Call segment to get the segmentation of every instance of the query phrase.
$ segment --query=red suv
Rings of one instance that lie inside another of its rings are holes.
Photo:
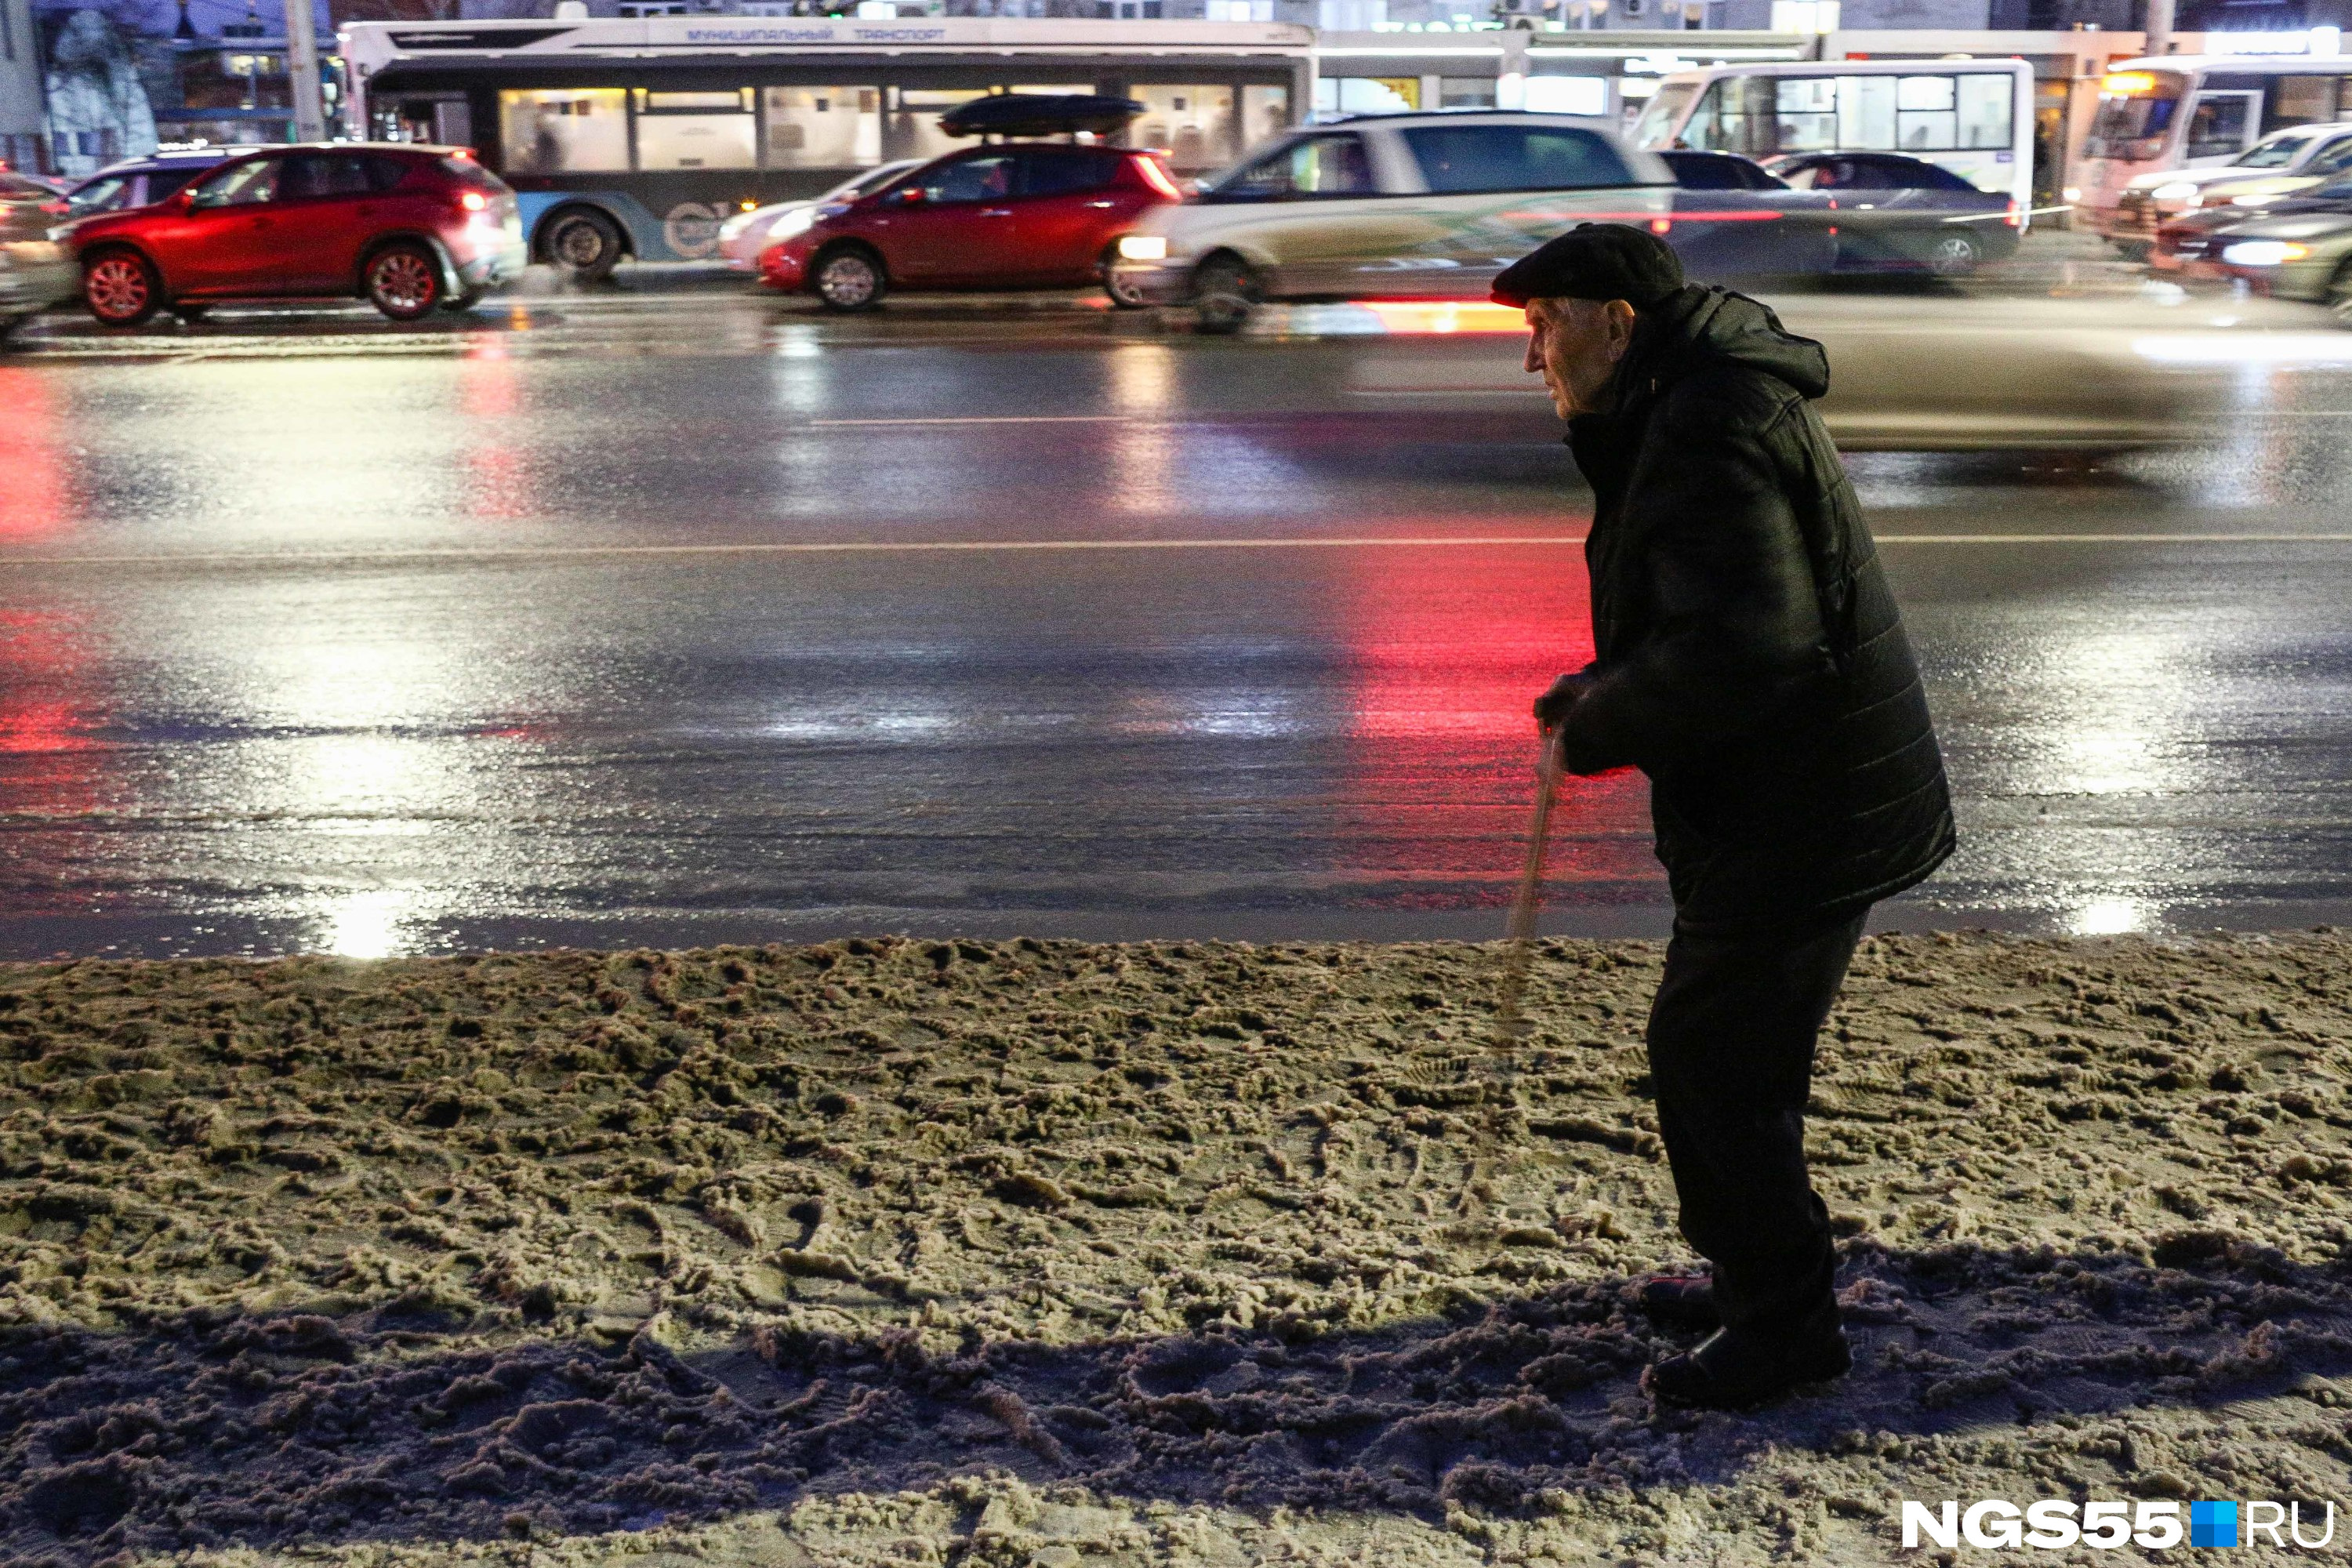
[[[414,321],[438,307],[463,310],[489,287],[518,275],[528,259],[514,193],[462,149],[400,144],[336,143],[278,148],[229,161],[160,204],[89,218],[71,226],[70,238],[82,268],[85,301],[97,321],[110,326],[135,327],[165,307],[189,321],[218,300],[295,296],[363,296],[393,321]]]
[[[1180,188],[1154,156],[1146,153],[1076,145],[1010,143],[978,147],[933,161],[875,193],[820,209],[812,226],[765,249],[760,264],[765,282],[782,289],[813,291],[831,310],[870,309],[893,286],[949,289],[1014,289],[1103,284],[1122,307],[1143,302],[1109,289],[1115,241],[1145,208],[1182,199]]]

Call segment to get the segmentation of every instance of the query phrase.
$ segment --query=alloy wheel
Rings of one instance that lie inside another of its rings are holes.
[[[879,278],[872,263],[863,257],[851,252],[828,259],[817,273],[817,289],[825,303],[841,310],[856,310],[872,302],[877,291]]]
[[[136,320],[151,308],[152,293],[145,267],[131,257],[116,255],[103,258],[91,266],[86,279],[86,295],[94,310],[103,321],[130,322]]]
[[[1976,243],[1966,236],[1953,235],[1938,239],[1932,252],[1930,261],[1933,271],[1941,276],[1958,276],[1973,270],[1979,258]]]
[[[420,314],[430,309],[438,291],[438,282],[426,258],[412,250],[394,250],[378,258],[369,270],[371,298],[388,313],[402,317]]]

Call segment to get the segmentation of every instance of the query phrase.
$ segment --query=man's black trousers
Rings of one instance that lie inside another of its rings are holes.
[[[1661,1127],[1678,1196],[1682,1234],[1713,1266],[1715,1300],[1725,1325],[1771,1329],[1792,1325],[1831,1300],[1834,1260],[1826,1209],[1809,1184],[1801,1142],[1816,1036],[1838,992],[1864,921],[1858,916],[1826,929],[1815,925],[1783,934],[1697,935],[1678,931],[1669,943],[1663,978],[1651,1011],[1646,1037]]]

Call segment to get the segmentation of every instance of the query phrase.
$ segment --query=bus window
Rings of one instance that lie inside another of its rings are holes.
[[[2336,78],[2307,74],[2283,74],[2273,82],[2265,129],[2328,121],[2335,116]]]
[[[1699,84],[1691,82],[1669,82],[1661,85],[1641,115],[1633,134],[1636,146],[1659,147],[1669,144],[1675,121],[1698,90]]]
[[[2192,161],[2200,158],[2231,157],[2244,150],[2249,141],[2259,94],[2233,93],[2198,95],[2189,121],[2186,156]]]
[[[870,167],[882,162],[878,89],[869,87],[771,87],[765,90],[767,167],[781,169],[840,169]]]
[[[1243,89],[1243,131],[1237,153],[1287,132],[1291,123],[1289,89],[1283,85],[1248,85]]]
[[[629,166],[625,91],[616,89],[510,89],[499,92],[503,167],[510,173],[625,172]]]
[[[1736,153],[1760,157],[1771,153],[1773,82],[1767,78],[1723,78],[1709,85],[1686,125],[1681,141],[1690,149]],[[1761,111],[1751,117],[1751,104]]]
[[[2006,148],[2011,146],[2015,83],[2008,75],[1974,74],[1958,76],[1958,147],[1963,149]]]
[[[1896,79],[1885,75],[1849,77],[1841,80],[1839,146],[1844,149],[1890,151],[1897,146],[1896,112]]]
[[[1907,76],[1897,79],[1896,102],[1898,147],[1904,151],[1948,150],[1957,146],[1956,83],[1951,76]]]
[[[1831,78],[1787,78],[1775,79],[1775,152],[1790,153],[1831,150],[1838,146],[1838,80]]]
[[[740,169],[757,166],[755,130],[751,89],[686,91],[650,90],[640,87],[635,92],[638,168],[646,170]]]
[[[1169,166],[1181,172],[1196,172],[1228,163],[1240,151],[1234,144],[1234,91],[1229,86],[1135,84],[1129,88],[1129,96],[1146,104],[1146,111],[1128,130],[1128,140],[1134,145],[1169,149]]]
[[[2186,88],[2185,79],[2172,72],[2126,72],[2110,78],[2084,148],[2084,157],[2144,161],[2158,157]]]

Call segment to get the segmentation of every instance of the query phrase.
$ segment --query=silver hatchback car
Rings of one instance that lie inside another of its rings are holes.
[[[1674,175],[1655,154],[1631,147],[1603,120],[1498,110],[1369,117],[1301,129],[1247,155],[1182,204],[1149,209],[1119,244],[1112,280],[1151,304],[1193,301],[1204,331],[1233,330],[1260,300],[1481,297],[1500,268],[1568,226],[1583,221],[1666,222],[1673,206]]]

